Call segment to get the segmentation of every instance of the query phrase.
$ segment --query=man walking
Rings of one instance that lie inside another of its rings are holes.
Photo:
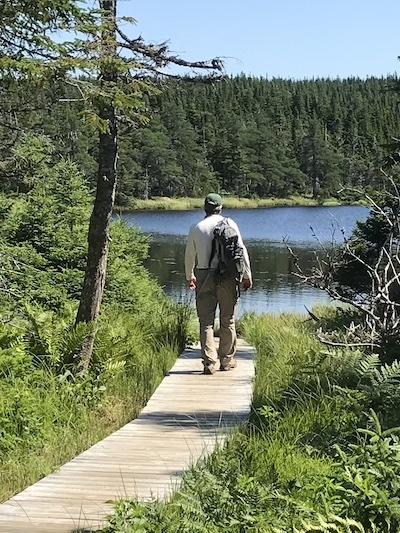
[[[222,199],[220,195],[213,193],[205,197],[204,208],[206,213],[205,218],[192,228],[188,236],[185,254],[185,268],[187,284],[189,288],[196,291],[196,305],[200,326],[200,336],[202,355],[205,375],[215,373],[218,358],[220,363],[220,370],[230,370],[236,367],[235,353],[236,347],[235,314],[240,294],[240,282],[244,290],[250,289],[252,285],[252,278],[248,253],[243,241],[238,227],[234,221],[221,215],[222,205]],[[217,304],[220,310],[220,344],[217,352],[214,341],[214,323]],[[221,269],[222,255],[230,258],[224,262],[224,266],[231,258],[232,268]],[[229,234],[229,238],[222,238]]]

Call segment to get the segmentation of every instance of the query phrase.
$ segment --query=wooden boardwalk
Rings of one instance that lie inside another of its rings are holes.
[[[0,506],[0,532],[12,533],[21,532],[37,533],[91,531],[104,526],[104,517],[112,511],[112,501],[124,497],[134,497],[142,500],[165,499],[179,484],[183,471],[205,454],[210,453],[232,428],[246,421],[249,414],[254,370],[254,349],[240,340],[237,357],[239,367],[229,372],[218,372],[211,376],[201,375],[202,366],[198,347],[186,350],[157,389],[139,417],[84,452],[52,474],[39,481]]]

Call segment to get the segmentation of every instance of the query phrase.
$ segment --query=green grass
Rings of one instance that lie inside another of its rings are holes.
[[[36,401],[35,413],[27,413],[27,416],[40,417],[41,435],[38,443],[28,438],[14,444],[12,451],[3,454],[0,469],[0,502],[5,500],[37,481],[126,423],[136,417],[159,382],[164,377],[163,366],[170,367],[177,354],[176,350],[165,350],[160,355],[165,359],[157,369],[154,364],[149,373],[149,360],[143,361],[144,365],[143,372],[138,375],[118,378],[101,397],[101,401],[92,405],[84,398],[79,396],[75,387],[62,386],[53,375],[44,375],[40,386],[26,390],[20,382],[11,384],[18,389],[19,398],[23,395],[31,401]],[[11,396],[10,390],[6,391],[2,387],[1,391]],[[146,358],[150,358],[153,354],[146,354]],[[150,381],[145,381],[145,377],[150,377]]]
[[[111,308],[101,322],[96,341],[92,373],[85,378],[71,376],[66,369],[62,374],[55,353],[48,353],[46,364],[41,364],[37,357],[31,357],[40,340],[41,345],[54,346],[61,339],[68,339],[67,330],[54,332],[45,320],[39,321],[35,339],[26,337],[32,335],[29,324],[20,336],[12,332],[11,348],[6,348],[6,338],[11,336],[11,328],[0,330],[0,379],[0,430],[0,502],[5,500],[49,473],[127,422],[137,416],[182,349],[185,339],[189,313],[187,309],[169,305],[153,310],[154,317],[134,316]],[[13,368],[9,363],[8,354],[12,354],[14,361]]]
[[[248,341],[256,345],[257,353],[252,415],[248,425],[229,438],[226,444],[185,474],[182,488],[166,503],[141,504],[127,500],[119,501],[105,533],[130,532],[167,533],[243,533],[247,532],[282,533],[378,531],[387,533],[397,531],[400,495],[392,483],[400,473],[400,461],[385,462],[384,457],[397,457],[396,437],[387,437],[386,441],[373,431],[370,442],[357,436],[357,428],[367,423],[367,412],[370,407],[379,408],[370,395],[365,379],[360,382],[359,373],[363,360],[363,353],[337,350],[328,351],[313,337],[314,325],[304,316],[283,315],[278,317],[270,316],[248,316],[241,325]],[[391,481],[380,482],[383,465]],[[382,494],[366,489],[379,482]],[[337,456],[337,444],[344,451],[342,456]],[[372,530],[372,522],[378,525]]]
[[[357,205],[362,205],[362,201],[343,202],[335,198],[329,198],[321,200],[317,200],[310,197],[300,196],[293,196],[286,198],[243,198],[228,196],[224,198],[224,206],[230,209],[282,207],[307,206],[322,206]],[[188,210],[202,208],[204,200],[203,198],[192,198],[184,197],[180,198],[159,197],[147,200],[132,199],[130,204],[125,207],[116,207],[114,211],[147,210]]]

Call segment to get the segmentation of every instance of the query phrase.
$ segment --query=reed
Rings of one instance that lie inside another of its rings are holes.
[[[251,209],[262,208],[285,207],[306,207],[327,206],[352,205],[363,205],[361,201],[343,202],[335,198],[330,198],[317,200],[310,197],[298,196],[293,196],[286,198],[245,198],[230,196],[224,197],[224,206],[228,209]],[[160,197],[147,200],[133,198],[128,206],[114,208],[116,212],[120,212],[136,210],[155,210],[182,211],[203,208],[204,198],[193,198],[185,197],[179,198]]]
[[[96,340],[93,366],[89,375],[85,378],[71,375],[66,368],[61,371],[56,353],[48,353],[44,358],[44,362],[32,357],[35,342],[30,324],[4,331],[0,323],[0,334],[3,344],[0,348],[0,375],[7,372],[7,379],[0,379],[0,502],[5,500],[53,471],[61,465],[137,416],[177,357],[185,344],[192,313],[189,308],[161,302],[156,309],[153,305],[153,317],[142,314],[135,315],[113,308],[106,310],[102,318]],[[48,313],[40,320],[36,320],[36,341],[42,345],[61,346],[60,356],[71,352],[71,339],[68,334],[70,323],[63,328],[54,328],[54,318]],[[5,347],[8,337],[12,347]],[[12,365],[7,355],[12,354]]]
[[[248,425],[233,435],[211,455],[186,473],[182,487],[169,502],[144,504],[133,501],[119,501],[106,532],[136,531],[136,523],[144,524],[146,533],[165,531],[169,533],[241,533],[253,531],[263,533],[299,533],[335,531],[339,533],[368,532],[392,533],[400,528],[398,480],[400,465],[398,437],[399,427],[389,429],[387,414],[395,415],[394,424],[399,424],[398,392],[400,385],[400,364],[380,367],[378,358],[350,348],[326,349],[315,339],[315,326],[307,317],[298,315],[264,316],[248,315],[240,325],[247,339],[256,346],[257,353],[252,416]],[[343,320],[342,312],[330,309],[326,314],[332,326],[336,315],[338,328]]]

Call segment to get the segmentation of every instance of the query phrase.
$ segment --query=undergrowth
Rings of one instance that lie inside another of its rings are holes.
[[[86,181],[74,163],[59,158],[49,139],[25,137],[17,147],[13,156],[22,176],[30,177],[22,193],[12,198],[0,197],[0,290],[2,297],[0,304],[0,502],[39,479],[137,415],[184,346],[192,313],[188,307],[174,304],[166,298],[161,288],[143,267],[149,248],[148,238],[135,229],[121,222],[114,222],[111,229],[111,240],[105,294],[89,373],[82,378],[77,362],[83,341],[91,326],[83,325],[75,326],[75,317],[85,268],[88,224],[92,200]]]
[[[186,309],[165,303],[154,310],[153,317],[135,316],[123,311],[114,309],[106,311],[102,317],[96,339],[92,370],[85,378],[70,372],[70,363],[78,352],[84,333],[84,328],[77,332],[73,325],[74,314],[71,309],[61,317],[53,312],[30,308],[26,315],[8,324],[0,324],[0,500],[4,500],[43,476],[136,416],[170,367],[185,343],[184,329],[189,317]]]
[[[382,366],[374,355],[368,356],[358,350],[326,350],[313,336],[313,324],[304,317],[284,316],[246,317],[242,327],[247,339],[256,346],[257,354],[252,416],[248,425],[229,439],[224,446],[186,473],[181,487],[167,503],[156,502],[145,504],[127,500],[118,501],[105,533],[130,532],[156,533],[228,532],[303,533],[315,531],[396,533],[400,526],[400,447],[396,428],[390,428],[400,422],[398,391],[400,378],[399,365]]]

